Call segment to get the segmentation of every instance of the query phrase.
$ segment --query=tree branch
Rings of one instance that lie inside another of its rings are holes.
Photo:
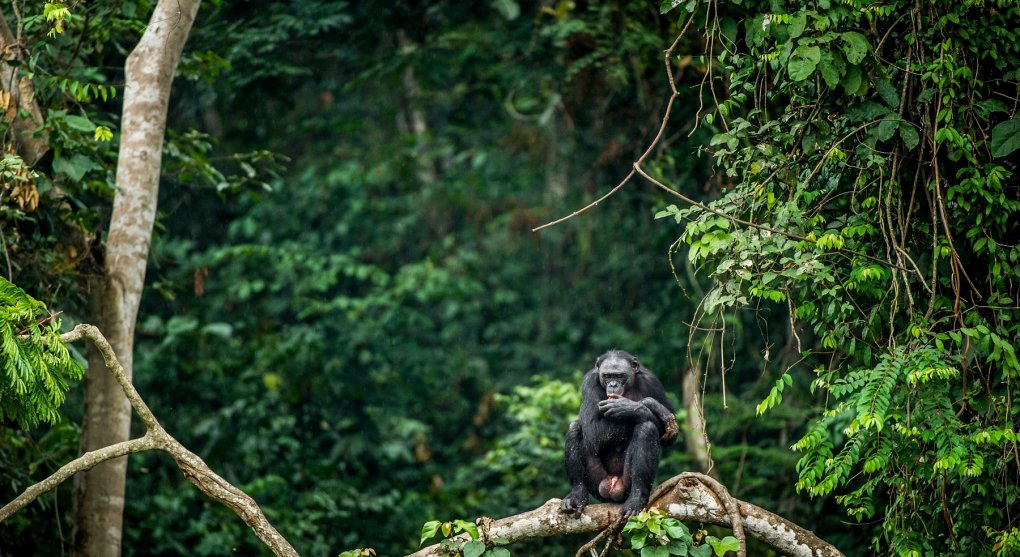
[[[539,508],[520,514],[493,521],[489,529],[490,537],[502,537],[513,543],[531,539],[599,531],[613,526],[617,520],[619,506],[615,504],[588,505],[578,518],[561,511],[559,499],[551,499]],[[743,528],[747,536],[767,544],[781,553],[793,557],[844,557],[840,551],[811,532],[777,515],[749,503],[733,499]],[[731,528],[731,516],[716,492],[704,482],[704,476],[700,474],[684,473],[664,482],[657,488],[650,501],[649,507],[658,507],[669,515],[682,521],[694,521]],[[442,555],[442,547],[437,544],[422,549],[406,557],[428,557]]]
[[[66,464],[44,480],[29,487],[20,495],[0,509],[0,523],[42,495],[54,489],[76,473],[90,469],[101,462],[126,455],[153,449],[157,447],[155,439],[148,434],[140,438],[127,441],[89,452]]]
[[[20,495],[0,510],[0,523],[40,496],[50,491],[75,474],[92,468],[102,462],[134,453],[155,449],[168,453],[175,461],[185,477],[201,491],[234,511],[277,556],[297,557],[298,553],[284,537],[270,524],[257,504],[252,498],[217,474],[198,456],[186,448],[164,430],[129,380],[110,343],[94,325],[81,324],[60,337],[66,344],[85,338],[92,341],[102,355],[108,369],[123,390],[130,403],[145,425],[147,431],[142,437],[88,452],[63,466],[48,478],[29,487]]]

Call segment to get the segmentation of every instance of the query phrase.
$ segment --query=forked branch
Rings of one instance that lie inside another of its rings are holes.
[[[42,495],[50,491],[75,474],[89,469],[104,461],[148,450],[160,450],[169,454],[175,461],[185,477],[204,493],[233,510],[252,529],[262,542],[278,556],[297,557],[298,553],[284,537],[270,524],[257,504],[252,498],[217,474],[198,456],[186,448],[164,430],[127,377],[109,342],[94,325],[82,324],[60,337],[66,344],[85,338],[93,342],[103,356],[107,368],[113,375],[122,388],[131,405],[146,427],[146,432],[142,437],[88,452],[63,466],[49,477],[27,488],[22,494],[0,509],[0,523]]]

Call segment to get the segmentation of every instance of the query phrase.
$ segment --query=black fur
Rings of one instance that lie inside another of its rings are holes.
[[[587,503],[589,493],[602,501],[622,502],[621,519],[628,518],[646,507],[657,469],[661,446],[671,444],[677,433],[674,411],[659,380],[634,357],[624,351],[609,351],[596,360],[596,367],[587,373],[582,384],[582,402],[578,420],[572,423],[567,434],[565,448],[565,466],[572,488],[570,494],[562,500],[563,512],[579,513]],[[622,390],[622,397],[610,398],[607,394],[607,384],[610,392]]]

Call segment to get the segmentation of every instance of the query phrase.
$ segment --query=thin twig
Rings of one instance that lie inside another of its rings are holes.
[[[6,241],[5,236],[2,230],[0,230],[0,244],[2,246],[7,268],[7,279],[11,281],[14,280],[11,262]]]
[[[580,557],[590,552],[594,554],[596,546],[603,540],[608,538],[607,549],[612,542],[612,538],[622,527],[622,523],[618,521],[612,524],[603,530],[591,540],[579,548],[574,557]]]
[[[786,231],[777,229],[733,216],[720,210],[699,202],[669,187],[648,174],[635,163],[634,169],[643,177],[657,187],[691,205],[724,218],[734,223],[772,233],[799,241],[812,242],[806,237]],[[864,258],[886,266],[908,272],[913,271],[880,258],[845,248],[837,248],[833,251],[841,252]]]
[[[667,104],[664,117],[661,123],[657,134],[637,161],[636,165],[644,161],[660,141],[663,136],[668,123],[672,107],[679,94],[672,71],[671,62],[672,53],[678,45],[681,39],[687,31],[694,19],[693,12],[674,41],[664,53],[664,61],[671,90],[671,95]],[[609,192],[593,202],[567,216],[531,229],[533,233],[545,228],[553,226],[581,214],[594,207],[615,193],[628,183],[634,175],[633,169],[621,182]]]
[[[45,318],[36,322],[36,326],[41,326],[61,315],[64,311],[59,311],[51,314]],[[25,327],[15,335],[20,336],[29,333],[29,327]]]

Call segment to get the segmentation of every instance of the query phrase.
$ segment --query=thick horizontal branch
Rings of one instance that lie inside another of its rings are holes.
[[[591,504],[576,518],[561,511],[559,499],[551,499],[540,507],[527,512],[493,521],[489,527],[488,536],[506,538],[511,543],[534,539],[600,531],[614,525],[617,519],[619,504]],[[809,531],[781,517],[749,503],[734,499],[737,505],[745,534],[772,547],[782,554],[794,557],[844,557],[840,551]],[[714,491],[703,482],[699,474],[681,474],[663,483],[658,489],[649,506],[661,509],[671,516],[682,521],[695,521],[727,527],[731,527],[730,516]],[[442,555],[442,547],[437,544],[422,549],[406,557],[426,557]]]

